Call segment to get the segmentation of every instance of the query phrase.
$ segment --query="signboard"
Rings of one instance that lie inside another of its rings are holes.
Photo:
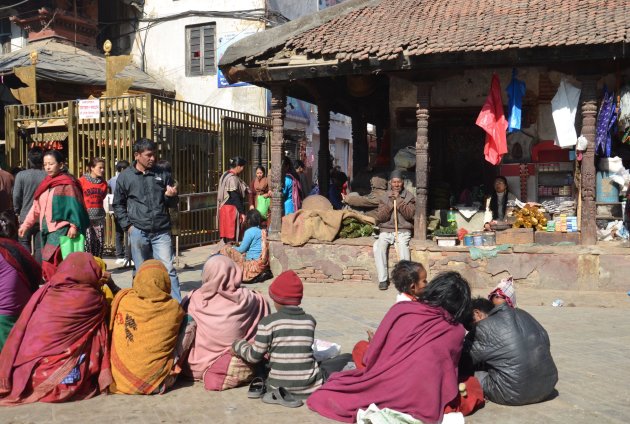
[[[100,99],[86,99],[84,100],[79,100],[78,105],[78,111],[79,119],[100,119],[101,114],[100,107]]]
[[[343,2],[345,0],[319,0],[319,10],[322,10],[329,7],[334,6],[338,4]]]
[[[242,31],[244,32],[232,33],[226,33],[219,36],[218,41],[217,53],[218,61],[220,61],[227,48],[232,44],[257,32],[255,31]],[[239,82],[234,84],[230,84],[225,77],[220,69],[219,69],[217,73],[217,82],[218,88],[246,86],[250,84],[243,82]]]

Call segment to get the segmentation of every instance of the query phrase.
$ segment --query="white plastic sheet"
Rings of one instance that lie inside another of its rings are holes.
[[[556,131],[556,135],[555,144],[560,147],[565,148],[573,146],[577,143],[577,134],[575,128],[575,119],[581,90],[564,79],[561,82],[557,92],[551,102],[552,108],[552,115]]]

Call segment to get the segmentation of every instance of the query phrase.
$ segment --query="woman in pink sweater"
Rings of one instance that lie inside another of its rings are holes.
[[[44,153],[44,166],[47,176],[36,190],[32,207],[19,229],[19,236],[22,237],[36,222],[40,223],[42,242],[42,266],[43,276],[46,281],[56,272],[56,268],[62,259],[60,249],[60,237],[65,236],[75,238],[80,234],[84,234],[89,224],[89,219],[84,205],[81,187],[76,179],[63,171],[63,158],[60,152],[53,150]]]

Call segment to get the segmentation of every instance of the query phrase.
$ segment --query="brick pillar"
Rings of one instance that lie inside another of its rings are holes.
[[[352,130],[353,152],[352,158],[353,164],[353,175],[356,175],[367,167],[369,160],[369,154],[367,140],[367,123],[363,116],[359,113],[357,113],[352,116]]]
[[[329,143],[330,115],[330,110],[326,102],[321,101],[317,103],[318,109],[318,121],[320,144],[318,155],[318,182],[320,193],[323,197],[328,197],[329,175],[330,158]]]
[[[595,163],[595,146],[596,126],[597,104],[597,89],[596,84],[599,77],[593,76],[586,76],[581,78],[582,82],[581,102],[582,124],[582,128],[581,135],[585,137],[588,141],[588,146],[586,151],[584,152],[581,164],[581,190],[580,194],[582,203],[581,206],[581,219],[580,223],[581,237],[581,243],[585,245],[594,245],[597,241],[596,214],[596,186]]]
[[[416,240],[425,241],[427,230],[427,206],[429,171],[429,145],[428,132],[431,84],[429,83],[419,83],[417,86],[417,112],[416,110],[417,124],[416,153],[416,207],[414,221],[414,237]]]
[[[284,85],[273,85],[271,88],[271,110],[272,126],[271,149],[271,168],[270,172],[272,193],[271,210],[271,220],[270,235],[279,235],[281,231],[281,224],[283,208],[282,195],[281,168],[283,154],[282,150],[286,100],[286,93]]]

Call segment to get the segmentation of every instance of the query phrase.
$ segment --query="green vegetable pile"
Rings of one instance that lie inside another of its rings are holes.
[[[457,234],[457,225],[453,222],[450,226],[446,227],[440,227],[433,232],[434,237],[435,236],[456,236]]]
[[[342,227],[339,233],[339,238],[355,238],[369,236],[373,233],[373,226],[369,224],[362,223],[355,218],[349,217],[342,220]]]

